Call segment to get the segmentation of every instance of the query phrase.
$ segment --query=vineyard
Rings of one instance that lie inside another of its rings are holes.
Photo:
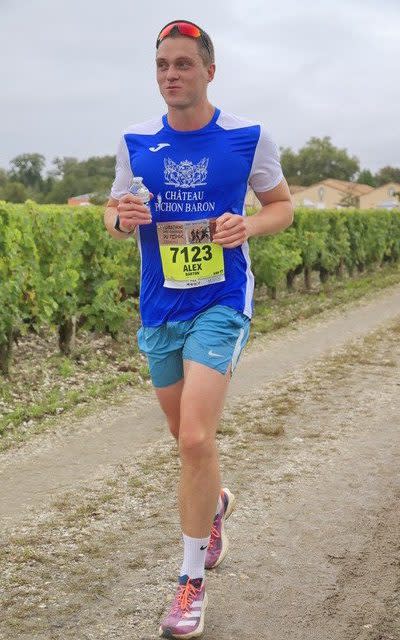
[[[0,203],[0,374],[7,375],[10,370],[13,345],[17,336],[49,327],[57,328],[59,349],[64,354],[69,355],[75,332],[81,328],[107,333],[116,337],[138,305],[140,265],[135,239],[119,242],[108,236],[103,224],[103,207],[72,207],[65,205],[40,205],[28,200],[25,204]],[[311,272],[318,272],[321,282],[325,283],[331,276],[341,277],[381,267],[385,262],[398,262],[400,257],[400,211],[318,210],[298,209],[291,228],[275,236],[253,238],[250,242],[252,262],[257,285],[265,285],[271,298],[276,298],[282,288],[292,289],[296,276],[304,279],[304,289],[311,289]]]

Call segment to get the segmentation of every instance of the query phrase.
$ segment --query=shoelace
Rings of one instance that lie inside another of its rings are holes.
[[[188,611],[193,601],[199,590],[194,587],[188,579],[186,585],[180,585],[179,589],[173,609],[176,613],[179,609],[183,612]]]
[[[210,536],[209,549],[212,549],[214,546],[217,539],[221,537],[219,529],[218,529],[214,523],[213,523]]]

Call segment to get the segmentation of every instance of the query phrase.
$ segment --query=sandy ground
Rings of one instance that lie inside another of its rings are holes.
[[[231,547],[227,560],[208,576],[209,605],[204,640],[400,640],[400,288],[395,289],[343,312],[330,314],[253,345],[236,377],[218,438],[225,482],[238,497],[238,508],[227,524]],[[180,531],[175,506],[175,482],[179,467],[175,445],[162,433],[163,423],[150,394],[138,395],[129,408],[111,410],[81,425],[63,426],[13,452],[7,452],[1,462],[2,510],[3,524],[0,540],[1,594],[0,639],[5,640],[106,640],[149,640],[157,637],[158,621],[170,601],[181,559]],[[134,447],[122,452],[129,426],[140,417],[149,431],[138,428]],[[90,466],[90,444],[98,441]],[[62,451],[70,452],[76,446],[75,454],[62,460]],[[59,463],[51,465],[52,451]],[[258,384],[252,382],[256,371]]]

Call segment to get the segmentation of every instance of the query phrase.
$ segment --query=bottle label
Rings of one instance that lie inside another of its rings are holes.
[[[225,279],[223,250],[221,246],[212,242],[213,234],[215,232],[216,218],[193,221],[156,223],[162,264],[165,281],[164,286],[168,288],[176,288],[183,289],[197,287],[224,281]]]

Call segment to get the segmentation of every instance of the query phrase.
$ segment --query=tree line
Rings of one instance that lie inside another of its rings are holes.
[[[0,168],[0,200],[16,203],[24,202],[28,199],[41,203],[65,203],[69,197],[90,193],[92,204],[103,204],[107,199],[114,176],[115,168],[115,156],[109,155],[79,160],[73,157],[58,157],[53,160],[52,169],[45,173],[46,159],[41,153],[24,153],[11,160],[9,170]],[[375,173],[367,169],[360,169],[360,163],[357,157],[349,155],[348,150],[338,148],[333,145],[329,136],[321,138],[313,137],[297,152],[288,147],[280,149],[282,168],[288,183],[292,185],[300,185],[305,187],[325,179],[330,178],[361,183],[376,187],[391,181],[400,183],[400,167],[385,166]]]

